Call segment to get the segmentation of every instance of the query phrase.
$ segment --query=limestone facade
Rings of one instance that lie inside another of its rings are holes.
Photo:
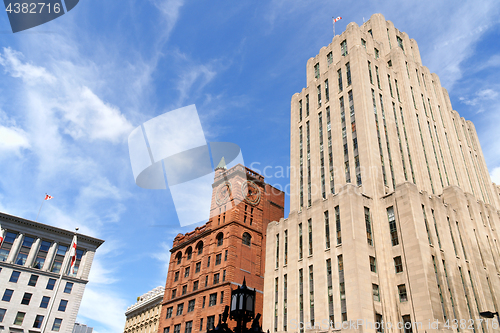
[[[129,307],[125,312],[126,318],[124,333],[156,333],[158,330],[161,308],[165,287],[159,286],[139,297],[138,296],[137,302]]]

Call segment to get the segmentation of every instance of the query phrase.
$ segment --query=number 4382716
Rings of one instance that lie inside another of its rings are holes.
[[[44,10],[49,13],[53,12],[54,13],[58,13],[61,11],[61,7],[59,3],[53,4],[53,8],[51,8],[51,4],[41,3],[9,3],[6,9],[7,12],[12,13],[12,12],[16,14],[19,13],[29,13],[33,14],[42,13]]]

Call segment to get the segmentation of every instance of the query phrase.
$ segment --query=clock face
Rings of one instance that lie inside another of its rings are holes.
[[[246,201],[254,205],[258,204],[260,200],[261,193],[259,188],[255,183],[251,181],[247,181],[242,184],[242,193]]]
[[[225,203],[226,203],[230,196],[231,192],[231,184],[230,182],[226,182],[224,183],[218,187],[215,197],[217,204],[221,205]]]

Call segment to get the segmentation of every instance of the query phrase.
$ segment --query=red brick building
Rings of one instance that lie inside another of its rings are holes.
[[[223,311],[225,306],[230,304],[230,293],[246,279],[247,287],[257,289],[256,306],[256,313],[262,313],[265,259],[266,230],[269,221],[277,221],[284,216],[284,193],[264,182],[265,178],[240,164],[228,170],[219,166],[216,170],[213,188],[210,219],[206,224],[189,233],[177,235],[173,243],[158,332],[163,333],[188,333],[203,332],[217,324],[219,316]]]

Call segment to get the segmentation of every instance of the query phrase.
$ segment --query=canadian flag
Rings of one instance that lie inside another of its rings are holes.
[[[49,200],[53,198],[53,197],[47,194],[46,195],[44,199],[45,200]]]
[[[2,245],[4,238],[5,231],[1,228],[1,225],[0,228],[0,246]]]
[[[342,17],[336,17],[338,18],[334,18],[334,22],[336,22],[342,19]]]
[[[70,274],[73,275],[75,274],[76,253],[77,243],[77,239],[75,234],[70,250]]]

